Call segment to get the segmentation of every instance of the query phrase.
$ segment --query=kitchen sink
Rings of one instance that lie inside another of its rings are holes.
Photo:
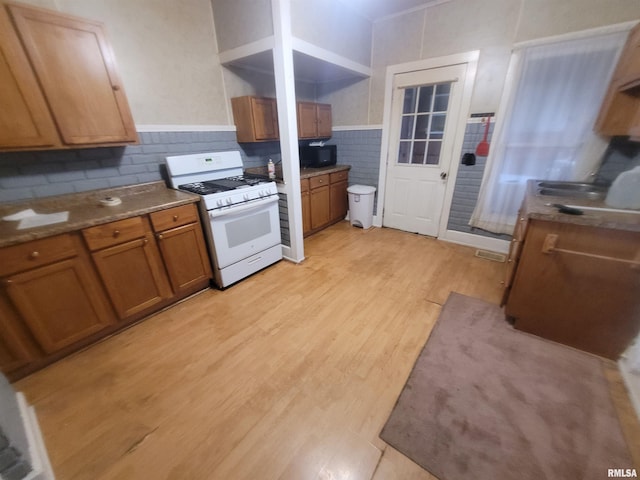
[[[537,184],[537,194],[545,196],[559,196],[585,198],[595,200],[603,199],[607,192],[607,188],[602,186],[589,183],[558,181],[539,181]]]

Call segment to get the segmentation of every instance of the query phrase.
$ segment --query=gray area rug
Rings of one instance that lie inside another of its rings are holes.
[[[449,297],[431,334],[414,367],[379,437],[441,480],[475,479],[482,480],[605,479],[610,468],[634,468],[620,428],[599,358],[515,330],[506,322],[499,306],[453,292]]]

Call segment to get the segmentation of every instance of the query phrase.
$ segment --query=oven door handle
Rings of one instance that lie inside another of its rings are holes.
[[[213,219],[229,215],[233,215],[246,212],[252,210],[262,207],[269,204],[277,202],[279,197],[277,195],[273,195],[264,199],[261,199],[256,201],[252,201],[242,205],[235,206],[232,208],[227,208],[211,210],[208,212],[209,218]]]

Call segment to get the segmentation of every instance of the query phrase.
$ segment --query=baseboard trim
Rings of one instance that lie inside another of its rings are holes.
[[[508,253],[510,243],[509,241],[472,234],[464,232],[460,232],[451,230],[446,230],[443,235],[439,236],[438,239],[445,241],[487,250],[506,254]]]

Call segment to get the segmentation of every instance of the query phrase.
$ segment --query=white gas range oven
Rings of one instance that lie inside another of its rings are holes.
[[[195,193],[201,196],[200,209],[214,271],[216,284],[222,289],[282,259],[277,185],[266,177],[244,173],[241,155],[237,150],[166,157],[170,183],[173,188]]]

